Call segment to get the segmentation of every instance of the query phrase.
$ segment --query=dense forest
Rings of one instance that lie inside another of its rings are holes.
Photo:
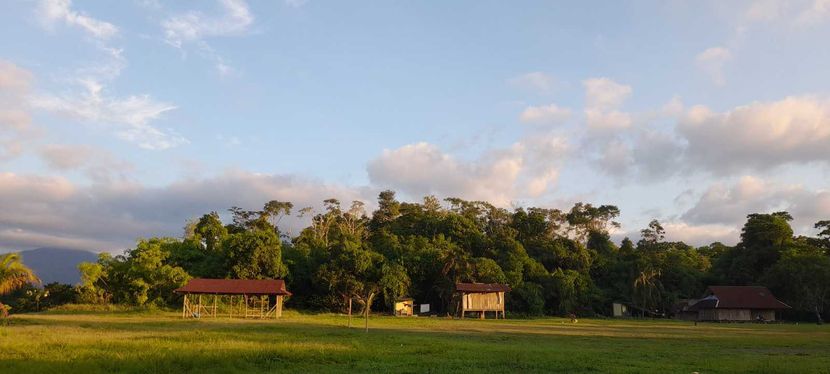
[[[116,257],[103,252],[97,262],[80,264],[82,281],[74,291],[79,302],[174,306],[181,301],[172,291],[192,277],[223,278],[283,278],[294,295],[287,301],[290,308],[341,311],[350,299],[374,310],[389,311],[392,300],[404,296],[413,297],[417,303],[428,303],[441,314],[454,312],[453,287],[456,282],[496,282],[509,284],[513,290],[506,301],[510,315],[609,315],[612,301],[625,301],[649,316],[670,316],[674,304],[681,299],[700,297],[707,285],[765,285],[793,308],[788,317],[816,320],[830,303],[830,220],[815,223],[820,232],[817,237],[794,236],[788,212],[749,215],[735,247],[716,243],[697,248],[681,242],[666,241],[663,227],[656,219],[641,231],[641,239],[635,243],[626,238],[619,245],[610,239],[609,230],[617,226],[618,207],[577,203],[569,210],[538,208],[501,209],[486,202],[449,198],[442,202],[430,195],[420,203],[398,202],[393,191],[380,192],[376,210],[370,214],[358,200],[345,207],[336,199],[325,200],[323,212],[305,208],[295,212],[290,202],[270,201],[259,211],[230,208],[231,223],[224,223],[215,211],[187,224],[183,238],[155,238],[140,240],[135,247]],[[279,228],[282,219],[294,213],[311,221],[296,237],[288,237]]]

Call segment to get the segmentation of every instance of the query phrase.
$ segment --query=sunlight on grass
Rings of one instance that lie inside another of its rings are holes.
[[[64,311],[57,313],[16,315],[10,325],[0,329],[0,363],[3,372],[160,372],[232,372],[297,371],[320,372],[340,371],[425,372],[515,371],[542,372],[556,370],[572,372],[596,371],[631,372],[826,372],[830,366],[830,328],[811,325],[700,324],[673,321],[585,320],[575,324],[559,318],[520,320],[452,320],[444,318],[414,318],[372,317],[368,334],[362,331],[362,320],[355,318],[352,329],[346,329],[346,316],[330,314],[313,315],[288,312],[283,319],[262,321],[221,318],[198,320],[181,320],[176,313],[144,311],[99,312]]]

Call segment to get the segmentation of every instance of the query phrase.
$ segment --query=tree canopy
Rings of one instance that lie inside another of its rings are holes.
[[[577,203],[568,210],[533,207],[506,210],[486,202],[428,196],[418,203],[397,201],[394,191],[381,191],[374,212],[368,213],[360,200],[345,205],[335,199],[324,200],[322,211],[302,207],[296,215],[309,224],[294,236],[283,233],[279,226],[285,216],[292,214],[293,203],[268,201],[261,210],[251,211],[235,207],[229,210],[230,223],[223,223],[219,213],[211,212],[190,223],[183,238],[156,238],[139,241],[137,247],[117,256],[102,255],[97,263],[81,264],[82,282],[78,291],[88,302],[109,302],[169,304],[175,296],[170,291],[192,277],[245,278],[284,278],[295,295],[287,302],[295,307],[344,311],[353,299],[367,312],[373,308],[389,310],[396,299],[409,296],[441,313],[454,313],[453,287],[456,282],[508,283],[513,289],[506,303],[511,312],[530,315],[607,314],[613,301],[626,301],[650,313],[666,314],[679,299],[698,298],[708,285],[768,285],[780,298],[801,310],[821,314],[828,304],[830,220],[817,223],[818,237],[794,237],[789,212],[748,214],[738,245],[728,246],[718,243],[696,248],[681,242],[666,241],[668,233],[657,219],[641,230],[641,238],[636,244],[627,238],[615,244],[609,231],[620,226],[615,220],[621,214],[617,206]]]

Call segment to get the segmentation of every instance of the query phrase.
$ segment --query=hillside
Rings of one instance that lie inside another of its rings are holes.
[[[39,248],[20,252],[24,263],[28,266],[32,268],[45,284],[53,282],[57,282],[69,284],[77,284],[80,280],[80,276],[77,269],[77,265],[82,262],[89,262],[97,260],[97,254],[89,251],[59,248],[50,248]]]

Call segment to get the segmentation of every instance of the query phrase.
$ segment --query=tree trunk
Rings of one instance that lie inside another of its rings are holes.
[[[819,307],[820,306],[816,305],[814,311],[815,309],[815,314],[817,318],[817,324],[821,325],[823,322]]]
[[[348,328],[351,328],[352,310],[352,298],[349,298],[348,301]]]
[[[368,323],[370,311],[371,309],[371,305],[375,296],[375,292],[371,292],[368,296],[366,300],[366,303],[364,308],[365,318],[365,330],[368,334],[369,328]]]

